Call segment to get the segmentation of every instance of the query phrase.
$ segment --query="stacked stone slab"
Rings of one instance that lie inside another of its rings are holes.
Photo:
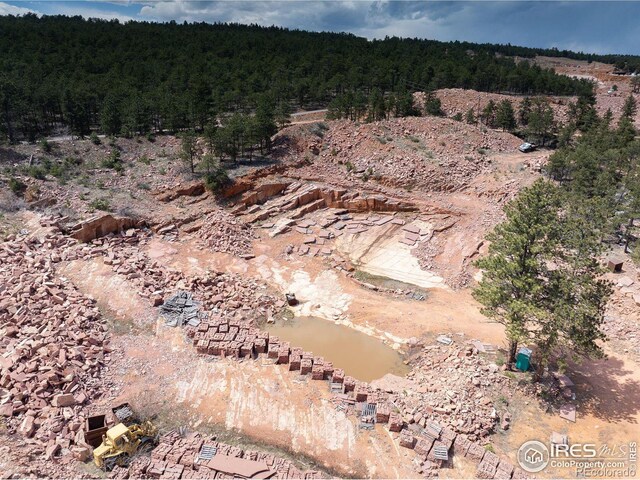
[[[216,441],[215,437],[205,437],[198,433],[193,432],[182,436],[175,430],[161,437],[159,444],[153,450],[148,460],[136,460],[127,468],[116,467],[111,473],[110,478],[123,479],[131,478],[176,480],[183,479],[212,479],[235,478],[230,474],[215,469],[218,458],[237,458],[263,463],[269,470],[269,478],[280,479],[315,479],[328,478],[323,473],[315,470],[300,470],[293,462],[269,453],[250,450],[244,450],[238,447]],[[214,448],[216,453],[209,459],[199,456],[203,445]]]

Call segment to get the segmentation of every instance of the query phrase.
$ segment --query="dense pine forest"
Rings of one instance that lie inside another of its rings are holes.
[[[105,21],[78,17],[25,15],[0,17],[0,141],[30,140],[68,128],[72,134],[83,136],[95,131],[113,135],[131,135],[188,129],[204,130],[213,117],[229,113],[248,114],[260,109],[274,119],[285,117],[291,107],[325,107],[335,98],[348,93],[358,95],[390,95],[405,99],[411,91],[455,87],[476,89],[481,91],[565,95],[585,94],[593,88],[589,82],[558,75],[548,70],[496,54],[517,47],[398,38],[371,41],[348,34],[320,33],[230,24],[190,24]],[[515,50],[515,54],[522,55],[527,51]]]

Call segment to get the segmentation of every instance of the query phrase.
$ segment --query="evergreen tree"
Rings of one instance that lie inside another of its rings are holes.
[[[529,114],[527,132],[528,136],[544,146],[551,137],[555,125],[553,110],[545,99],[538,97],[532,101],[532,108]]]
[[[121,115],[118,105],[114,97],[110,95],[105,98],[102,105],[100,116],[100,124],[102,132],[107,135],[111,136],[119,134],[122,126]]]
[[[279,129],[283,129],[290,123],[291,107],[287,101],[281,100],[276,106],[274,112],[274,119],[276,124]]]
[[[473,108],[470,108],[467,112],[465,116],[465,119],[466,123],[470,124],[474,124],[476,123],[476,119],[474,113]]]
[[[209,152],[215,152],[215,147],[217,135],[218,126],[217,122],[217,118],[215,116],[209,120],[204,127],[204,136]]]
[[[600,278],[599,256],[601,252],[600,232],[594,232],[589,216],[594,210],[591,206],[572,201],[568,202],[554,185],[544,180],[539,180],[530,187],[525,189],[505,208],[506,220],[489,235],[490,245],[488,255],[476,262],[484,275],[472,295],[483,305],[483,313],[504,325],[509,344],[508,361],[510,365],[514,362],[519,343],[527,343],[536,347],[537,372],[539,376],[554,354],[562,358],[580,355],[598,357],[603,354],[598,342],[604,338],[601,328],[604,316],[604,310],[610,291],[608,283]]]
[[[496,122],[497,126],[501,128],[505,131],[514,129],[516,125],[515,113],[511,102],[505,99],[498,104],[496,115]]]
[[[496,105],[493,100],[489,100],[489,101],[482,111],[482,118],[485,124],[490,127],[494,128],[496,125]]]
[[[441,106],[441,100],[436,96],[432,93],[429,93],[426,99],[425,104],[425,111],[428,115],[437,116],[442,116],[443,114]]]
[[[637,111],[637,104],[634,97],[631,93],[625,101],[622,111],[622,116],[632,119],[636,115]]]
[[[592,90],[591,92],[582,93],[578,98],[577,102],[570,104],[569,113],[570,119],[580,130],[585,131],[594,126],[598,118],[595,108],[596,100],[595,95]]]
[[[554,187],[548,182],[538,181],[531,186],[521,191],[517,198],[505,207],[506,221],[496,227],[487,238],[490,242],[488,255],[476,262],[476,266],[483,270],[483,277],[472,294],[483,306],[482,312],[490,318],[504,325],[509,344],[508,353],[508,364],[514,363],[519,344],[528,340],[528,330],[527,325],[544,314],[540,297],[545,293],[540,279],[544,271],[544,261],[554,239],[554,222],[558,204],[558,196]]]
[[[529,121],[529,116],[531,112],[532,105],[532,101],[530,97],[525,97],[521,103],[518,113],[518,120],[519,124],[523,126],[527,126]]]
[[[183,132],[180,136],[182,140],[181,147],[180,158],[190,170],[192,174],[195,172],[195,160],[197,156],[197,138],[194,131],[188,130],[190,131]]]
[[[369,121],[373,121],[384,120],[387,114],[387,105],[384,97],[380,89],[374,88],[369,96]]]
[[[602,330],[606,305],[612,292],[610,283],[602,278],[601,255],[603,251],[603,228],[606,224],[605,209],[599,199],[580,200],[569,197],[562,202],[559,218],[559,241],[551,259],[553,267],[549,267],[546,274],[548,295],[547,304],[548,314],[535,326],[534,335],[539,357],[537,376],[541,377],[543,369],[553,354],[561,364],[568,358],[574,359],[579,357],[602,358],[603,352],[599,342],[607,339]]]
[[[274,110],[272,105],[268,100],[264,99],[258,105],[255,115],[255,120],[254,124],[256,141],[259,142],[259,146],[261,154],[270,153],[272,145],[271,138],[278,130],[274,116]]]

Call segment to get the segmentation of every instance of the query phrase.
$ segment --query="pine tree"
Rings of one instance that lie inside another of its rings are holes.
[[[514,129],[516,125],[515,113],[512,105],[510,101],[505,99],[498,104],[496,115],[496,122],[497,126],[501,128],[505,131]]]
[[[545,276],[547,293],[544,301],[546,312],[532,327],[530,334],[534,339],[537,352],[537,364],[536,375],[538,379],[542,377],[543,370],[553,356],[560,364],[564,364],[568,358],[575,359],[580,357],[599,358],[605,356],[600,345],[607,338],[602,330],[606,305],[612,291],[610,283],[602,278],[603,269],[599,261],[603,250],[602,236],[602,227],[606,225],[606,210],[599,199],[583,200],[568,197],[562,203],[562,215],[559,215],[558,242],[550,260],[553,267],[548,267]]]
[[[525,97],[521,103],[518,114],[518,121],[520,125],[524,126],[528,126],[530,111],[531,113],[532,102],[530,97]]]
[[[384,96],[379,88],[374,88],[369,96],[369,113],[368,120],[372,121],[385,120],[387,113],[387,105]]]
[[[469,124],[474,124],[476,123],[476,119],[474,113],[473,108],[471,108],[466,112],[465,119],[466,123]]]
[[[204,128],[204,137],[206,141],[209,152],[214,152],[215,150],[216,137],[218,128],[217,119],[215,116],[209,120],[206,124]]]
[[[100,125],[103,133],[109,136],[116,135],[120,133],[122,125],[121,114],[114,96],[107,96],[103,102],[100,115]]]
[[[562,196],[557,187],[545,180],[538,180],[530,187],[525,189],[505,208],[506,220],[495,228],[488,238],[491,242],[488,255],[475,263],[483,272],[483,277],[472,294],[483,306],[483,314],[504,325],[509,346],[508,361],[510,365],[514,362],[518,345],[525,342],[536,347],[537,372],[539,376],[554,354],[561,360],[570,356],[583,356],[600,357],[603,353],[598,343],[605,338],[601,328],[604,317],[604,308],[611,292],[609,284],[601,278],[599,259],[602,249],[601,232],[594,228],[593,222],[601,224],[605,215],[596,202],[591,204]]]
[[[281,100],[276,106],[274,112],[274,119],[276,124],[279,129],[283,129],[290,123],[291,107],[287,101]]]
[[[191,130],[184,132],[181,135],[182,142],[181,147],[180,157],[185,164],[190,168],[191,173],[195,173],[195,159],[197,155],[197,138],[195,134],[196,133]]]
[[[425,102],[425,111],[428,115],[437,116],[442,116],[443,114],[441,106],[441,100],[436,96],[432,93],[429,93]]]
[[[496,105],[493,100],[489,100],[489,101],[482,111],[482,118],[485,124],[486,125],[493,128],[496,124]]]
[[[518,345],[528,340],[527,324],[545,314],[539,300],[544,291],[540,278],[544,272],[544,261],[553,247],[554,235],[554,222],[558,204],[558,196],[555,188],[551,183],[539,180],[530,187],[522,190],[518,197],[505,207],[506,221],[499,225],[495,229],[487,238],[491,242],[487,256],[476,262],[476,266],[483,270],[483,277],[472,294],[483,306],[482,312],[490,318],[504,325],[509,344],[508,355],[508,364],[514,363]]]
[[[554,117],[553,110],[545,99],[538,97],[532,101],[532,108],[529,115],[527,130],[528,135],[544,146],[546,142],[551,136],[554,126]]]
[[[622,111],[622,116],[632,119],[637,112],[637,103],[633,95],[631,93],[625,101]]]

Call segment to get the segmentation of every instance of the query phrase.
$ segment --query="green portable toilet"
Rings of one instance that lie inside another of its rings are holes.
[[[516,368],[521,371],[525,372],[529,369],[530,365],[530,358],[533,351],[525,347],[522,347],[518,352],[516,358]]]

